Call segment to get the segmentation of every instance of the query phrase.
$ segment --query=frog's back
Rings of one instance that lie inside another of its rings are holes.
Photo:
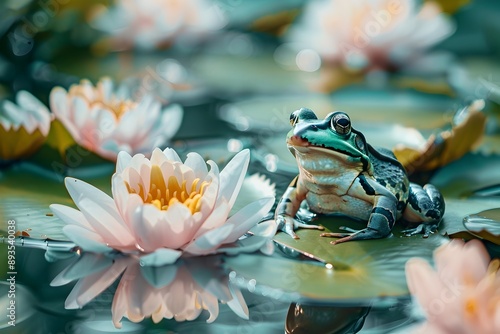
[[[406,172],[404,168],[391,151],[383,148],[376,149],[369,145],[368,146],[368,154],[373,166],[374,172],[374,176],[378,183],[385,187],[394,194],[398,202],[397,208],[399,213],[403,211],[406,205],[408,199],[409,181]]]

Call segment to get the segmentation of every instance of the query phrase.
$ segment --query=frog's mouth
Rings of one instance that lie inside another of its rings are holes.
[[[308,140],[296,135],[293,135],[287,139],[287,143],[289,148],[293,149],[298,153],[305,157],[309,153],[312,151],[329,156],[334,157],[339,160],[347,160],[347,157],[359,159],[362,158],[358,155],[353,154],[347,151],[318,146],[311,143]]]
[[[287,140],[287,144],[290,146],[292,146],[297,148],[301,147],[304,148],[312,145],[311,144],[311,143],[307,140],[297,135],[292,135],[294,136],[290,136]]]

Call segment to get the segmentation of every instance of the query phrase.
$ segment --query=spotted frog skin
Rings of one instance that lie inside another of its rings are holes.
[[[295,157],[299,168],[299,174],[290,184],[277,206],[275,216],[279,229],[298,239],[294,231],[298,228],[324,229],[320,226],[307,224],[295,216],[304,200],[311,211],[320,214],[339,213],[368,222],[366,228],[356,231],[346,228],[350,233],[322,233],[321,236],[339,238],[333,244],[356,240],[383,238],[389,236],[396,221],[401,218],[407,221],[421,223],[418,227],[404,231],[409,235],[423,233],[425,237],[435,231],[444,213],[445,205],[443,197],[435,187],[429,184],[423,187],[409,182],[404,168],[391,151],[381,149],[377,150],[367,143],[362,133],[352,128],[349,116],[342,112],[333,112],[320,121],[311,109],[303,108],[292,113],[290,117],[292,128],[287,137],[288,148]]]

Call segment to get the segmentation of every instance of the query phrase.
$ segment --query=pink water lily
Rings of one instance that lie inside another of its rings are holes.
[[[422,308],[427,320],[424,324],[415,329],[414,333],[465,334],[481,333],[486,334],[500,333],[500,260],[496,259],[490,262],[490,258],[486,250],[480,241],[474,240],[467,243],[457,239],[437,249],[434,255],[436,271],[425,261],[417,258],[409,260],[406,266],[406,273],[409,290]]]
[[[450,35],[454,29],[452,23],[442,14],[438,4],[429,1],[422,4],[414,0],[352,0],[348,1],[338,0],[317,0],[308,2],[304,14],[297,24],[291,27],[288,37],[289,41],[295,43],[302,49],[317,52],[325,62],[340,64],[350,69],[393,69],[408,65],[416,61],[431,47]]]
[[[95,27],[110,34],[111,49],[120,50],[136,47],[142,49],[151,49],[163,46],[177,39],[192,39],[219,29],[225,25],[225,19],[219,9],[211,0],[116,0],[113,6],[99,13],[92,22]]]
[[[56,204],[50,205],[54,214],[66,223],[63,232],[84,250],[94,252],[108,252],[113,250],[140,255],[143,265],[160,265],[174,263],[181,255],[196,256],[224,252],[228,253],[251,252],[261,248],[265,251],[269,249],[269,241],[277,230],[274,221],[256,224],[270,210],[274,202],[274,197],[267,197],[250,203],[229,217],[230,211],[236,200],[244,179],[249,161],[249,150],[244,150],[237,154],[220,173],[217,165],[209,160],[210,169],[198,153],[190,153],[184,163],[173,149],[154,149],[150,160],[141,154],[131,156],[125,152],[120,152],[115,173],[112,177],[112,197],[85,182],[67,177],[65,181],[69,193],[79,210]],[[253,233],[253,237],[238,241],[249,230]]]
[[[181,123],[183,111],[179,105],[172,105],[162,108],[161,103],[151,96],[146,94],[136,99],[132,90],[123,85],[115,89],[112,79],[102,78],[95,87],[89,80],[82,80],[80,84],[71,86],[68,91],[60,87],[54,88],[50,94],[50,103],[51,109],[55,116],[64,126],[79,145],[107,159],[116,160],[119,151],[125,151],[131,154],[151,152],[154,148],[165,144],[177,131]]]

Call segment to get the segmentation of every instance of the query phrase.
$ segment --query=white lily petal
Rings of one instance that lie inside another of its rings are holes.
[[[49,207],[56,217],[57,217],[67,224],[80,226],[89,230],[93,230],[91,226],[80,211],[70,207],[58,204],[53,204],[49,206]]]
[[[191,168],[194,172],[195,174],[195,178],[200,178],[202,181],[207,176],[208,172],[207,164],[203,158],[198,153],[194,152],[187,153],[187,157],[184,163],[186,165]]]
[[[163,152],[168,160],[169,160],[173,162],[182,162],[180,158],[176,152],[176,151],[170,148],[166,148]]]
[[[100,203],[94,201],[88,198],[84,198],[79,201],[79,206],[81,211],[94,230],[102,236],[105,241],[113,247],[134,245],[134,238],[121,218],[117,213],[116,206],[112,212],[101,206]]]
[[[170,105],[162,110],[161,123],[161,129],[165,136],[169,138],[175,134],[179,128],[182,122],[183,116],[183,109],[179,104]]]
[[[91,112],[93,112],[89,108],[88,102],[84,98],[80,96],[73,96],[72,99],[71,104],[74,126],[78,129],[84,128],[89,118],[93,116]]]
[[[65,185],[68,192],[75,203],[79,208],[79,203],[81,199],[85,198],[89,198],[98,203],[104,208],[108,211],[116,210],[116,206],[112,198],[105,193],[99,189],[81,180],[69,177],[65,177]]]
[[[220,227],[212,230],[202,235],[186,246],[183,250],[188,253],[195,255],[204,255],[208,254],[213,253],[217,246],[221,245],[225,239],[229,236],[233,229],[233,225],[224,225]]]
[[[154,266],[156,267],[175,263],[182,254],[182,252],[176,250],[164,248],[161,248],[150,254],[145,255],[140,258],[140,262],[142,266]]]
[[[232,208],[243,182],[248,166],[250,159],[250,151],[247,149],[243,150],[233,157],[231,161],[227,164],[220,174],[220,186],[219,190],[218,199],[225,198],[228,202]]]
[[[269,212],[273,205],[275,200],[274,198],[264,198],[249,204],[232,216],[227,220],[226,225],[234,225],[234,228],[230,235],[225,239],[223,243],[230,243],[234,242],[258,223],[258,222],[265,214]]]
[[[219,206],[215,208],[205,220],[202,225],[195,234],[194,238],[198,238],[201,235],[205,233],[226,223],[229,213],[230,209],[229,204],[224,200]]]
[[[66,236],[72,241],[85,251],[93,252],[98,253],[105,253],[111,251],[112,249],[106,246],[100,235],[94,232],[88,230],[82,227],[75,225],[68,225],[63,227],[63,231]]]
[[[55,114],[57,118],[66,119],[68,118],[68,109],[66,106],[68,97],[67,96],[67,91],[60,87],[56,87],[52,89],[49,97],[50,101],[50,107],[51,111]]]
[[[122,151],[118,153],[118,154],[116,166],[116,173],[122,173],[127,166],[129,165],[132,158],[130,154],[124,151]]]

